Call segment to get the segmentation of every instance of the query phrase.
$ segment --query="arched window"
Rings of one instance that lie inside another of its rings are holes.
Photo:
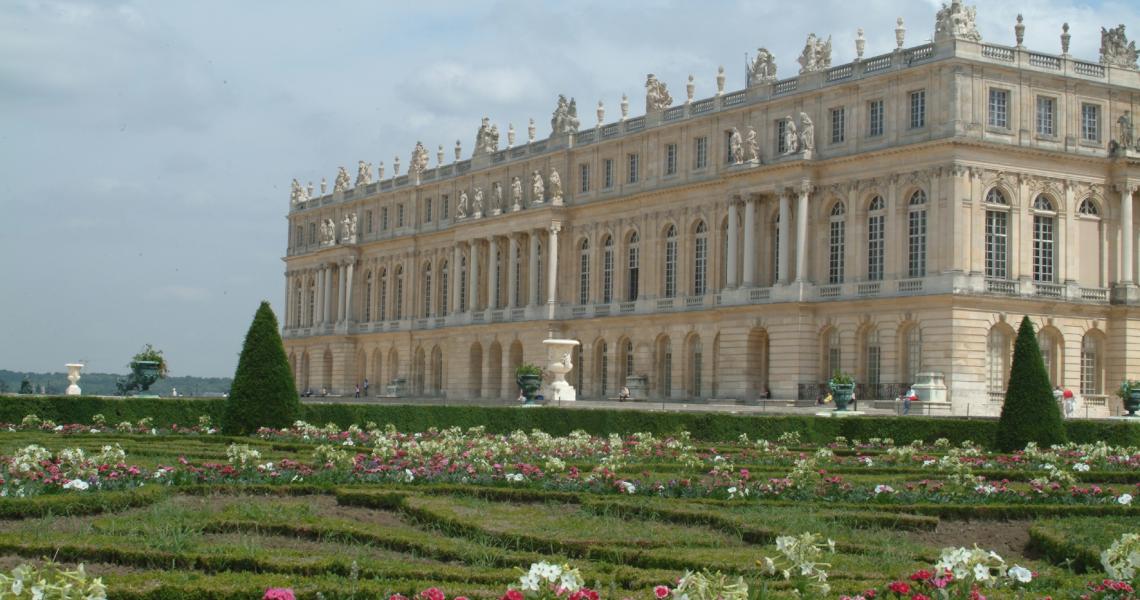
[[[624,351],[624,361],[625,359],[624,371],[625,377],[629,377],[635,375],[634,366],[634,347],[631,340],[626,340]],[[624,384],[624,380],[620,383]]]
[[[1057,385],[1065,379],[1063,375],[1063,353],[1064,343],[1058,331],[1052,328],[1039,331],[1037,337],[1040,351],[1051,385]]]
[[[579,252],[579,304],[585,304],[589,303],[590,283],[590,262],[589,243],[588,239],[583,239],[580,245]]]
[[[1081,395],[1099,395],[1104,393],[1101,342],[1100,336],[1090,331],[1083,336],[1081,352],[1080,389]]]
[[[867,277],[869,281],[879,281],[883,279],[885,258],[885,232],[886,204],[881,196],[877,196],[872,199],[869,207],[867,240],[868,250]]]
[[[991,330],[987,339],[987,386],[991,401],[1000,401],[1004,397],[1010,357],[1010,341],[1009,336],[1003,328],[995,326]]]
[[[666,231],[664,277],[664,297],[673,299],[676,295],[676,284],[678,245],[676,230],[675,226],[670,225]]]
[[[1080,204],[1078,210],[1078,214],[1088,216],[1099,216],[1099,210],[1095,203],[1090,199],[1085,199]]]
[[[829,275],[828,280],[830,284],[838,284],[843,282],[844,278],[845,238],[845,204],[841,201],[835,204],[831,210],[830,217],[829,240]]]
[[[468,303],[467,260],[467,256],[460,256],[458,279],[458,304],[459,302],[458,310],[461,312],[466,312]]]
[[[440,270],[440,279],[439,284],[440,288],[439,301],[439,308],[436,315],[443,316],[450,313],[448,304],[449,296],[449,286],[450,266],[447,260],[442,262]]]
[[[387,307],[388,281],[387,270],[381,267],[379,274],[378,314],[379,321],[387,320]]]
[[[608,398],[609,386],[608,355],[608,347],[605,341],[601,341],[597,352],[599,363],[598,367],[600,391],[600,397],[603,399]]]
[[[316,287],[314,279],[309,281],[308,298],[308,323],[310,327],[315,323],[316,293]]]
[[[905,331],[903,355],[905,362],[902,370],[905,378],[904,383],[912,384],[917,380],[917,375],[922,369],[922,339],[921,330],[918,325],[913,325]]]
[[[639,291],[639,234],[635,231],[629,237],[627,256],[627,301],[634,301],[638,299]]]
[[[432,316],[432,306],[431,302],[432,296],[432,266],[430,262],[424,265],[422,280],[423,293],[423,318],[428,318]]]
[[[363,305],[363,312],[362,317],[364,322],[370,322],[372,315],[373,281],[373,275],[371,270],[368,270],[365,275],[365,289]]]
[[[403,270],[402,265],[396,265],[394,275],[395,280],[394,287],[394,319],[399,320],[403,318],[403,295],[404,287]]]
[[[658,375],[659,387],[662,397],[667,398],[672,395],[672,347],[670,338],[664,338],[659,342],[658,355]]]
[[[881,379],[881,348],[879,334],[877,330],[865,332],[863,342],[863,351],[864,371],[863,376],[865,383],[871,386],[878,386]]]
[[[1051,283],[1055,281],[1055,237],[1056,215],[1054,206],[1050,199],[1043,194],[1037,196],[1034,202],[1033,229],[1033,281]]]
[[[693,295],[697,296],[704,295],[707,290],[708,235],[707,226],[703,220],[697,224],[695,231],[694,249],[693,260],[694,267],[693,290]]]
[[[300,327],[302,322],[302,313],[303,309],[302,298],[303,296],[300,281],[296,281],[295,284],[294,303],[293,322],[293,327]],[[311,320],[311,311],[309,317]]]
[[[986,210],[985,240],[985,277],[995,279],[1008,279],[1008,207],[1008,202],[999,188],[993,188],[987,194],[985,202],[993,207]]]
[[[613,240],[612,236],[607,235],[603,242],[603,287],[602,302],[607,305],[613,301],[613,269],[614,265],[613,244]]]
[[[927,196],[923,190],[917,190],[911,195],[908,205],[908,277],[913,278],[926,277],[926,255],[927,215],[926,210]]]
[[[700,338],[694,338],[691,343],[690,358],[690,365],[691,373],[689,395],[695,398],[702,396],[702,384],[703,356],[703,346]]]
[[[823,379],[826,381],[836,374],[842,372],[841,336],[839,330],[833,327],[827,334],[826,343],[824,374]]]

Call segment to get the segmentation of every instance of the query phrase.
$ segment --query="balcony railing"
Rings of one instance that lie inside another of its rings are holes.
[[[1087,288],[1081,287],[1079,293],[1082,300],[1090,301],[1105,302],[1109,301],[1109,290],[1105,288]]]
[[[1035,295],[1050,298],[1064,298],[1065,286],[1057,284],[1038,282],[1034,286]]]
[[[985,279],[985,288],[986,292],[991,293],[1007,295],[1018,295],[1019,286],[1017,281],[1001,279]]]
[[[857,287],[857,292],[859,296],[879,295],[882,287],[881,282],[877,281],[872,282],[867,282],[859,283]]]

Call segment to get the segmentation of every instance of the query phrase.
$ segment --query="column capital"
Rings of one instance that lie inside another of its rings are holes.
[[[550,227],[549,225],[549,230],[552,235],[556,235],[561,231],[562,227],[562,221],[552,221]]]
[[[1124,180],[1114,184],[1113,187],[1117,192],[1122,194],[1129,193],[1135,193],[1140,186],[1140,181],[1132,180]]]
[[[801,195],[810,195],[814,191],[815,187],[810,179],[806,179],[801,180],[799,184],[799,190],[798,190]]]

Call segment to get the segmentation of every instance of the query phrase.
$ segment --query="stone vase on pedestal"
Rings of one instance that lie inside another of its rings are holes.
[[[580,344],[578,340],[562,339],[547,339],[542,342],[547,348],[547,362],[546,370],[552,374],[553,380],[543,388],[543,395],[546,401],[565,402],[576,401],[576,391],[572,385],[566,381],[565,376],[573,367],[572,356],[574,348]]]
[[[81,363],[69,363],[65,365],[68,370],[68,375],[67,377],[70,384],[66,390],[66,395],[81,395],[81,388],[76,384],[80,378],[80,372],[84,365]]]

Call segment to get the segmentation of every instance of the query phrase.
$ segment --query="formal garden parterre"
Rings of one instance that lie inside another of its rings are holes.
[[[1140,449],[1096,440],[1000,454],[970,440],[833,437],[819,442],[793,428],[769,438],[739,434],[733,439],[698,440],[682,429],[671,435],[645,432],[552,435],[539,430],[492,432],[494,426],[403,431],[394,424],[312,425],[300,420],[287,429],[261,429],[249,437],[222,436],[208,414],[179,425],[148,419],[117,423],[98,414],[86,422],[59,423],[27,414],[0,434],[0,562],[5,571],[26,563],[68,574],[82,563],[88,586],[95,577],[113,598],[259,598],[268,592],[314,598],[369,598],[419,594],[499,598],[506,594],[619,598],[892,597],[1079,597],[1126,597],[1135,582],[1140,543],[1134,536],[1140,501]],[[1106,565],[1107,551],[1123,557]]]

